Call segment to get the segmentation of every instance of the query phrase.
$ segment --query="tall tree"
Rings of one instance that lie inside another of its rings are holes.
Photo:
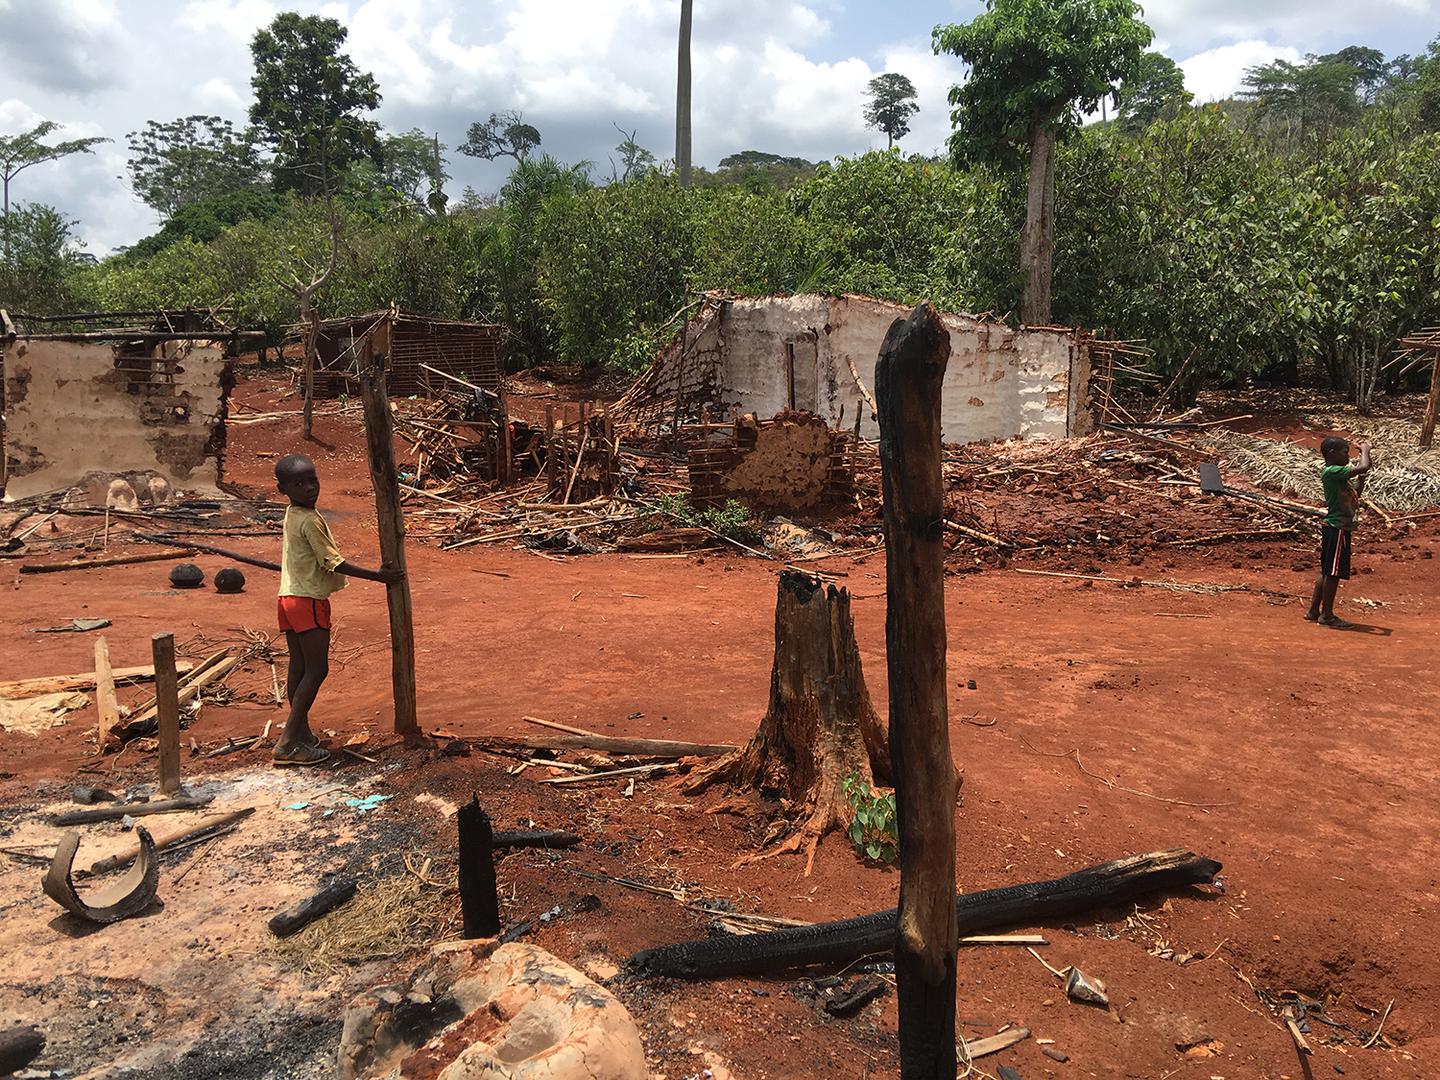
[[[457,148],[460,152],[469,156],[490,160],[508,156],[514,159],[518,165],[526,161],[530,152],[541,144],[541,134],[536,128],[523,122],[523,117],[518,111],[507,110],[499,113],[492,113],[486,123],[474,122],[469,128],[466,142]]]
[[[693,16],[693,0],[681,0],[681,9],[677,55],[676,134],[676,166],[680,184],[688,187],[691,181],[692,165],[692,103],[691,40]]]
[[[1367,105],[1373,102],[1390,69],[1382,54],[1370,49],[1354,46],[1337,53],[1320,56],[1310,54],[1301,65],[1280,59],[1248,69],[1243,80],[1244,90],[1237,95],[1254,103],[1254,120],[1272,132],[1283,131],[1287,140],[1313,134],[1324,135],[1336,127],[1356,120]]]
[[[437,138],[418,128],[414,128],[405,133],[383,136],[381,143],[381,163],[379,174],[382,181],[419,209],[434,208],[437,191],[443,198],[443,186],[449,176],[444,167],[443,148]]]
[[[949,92],[955,130],[950,139],[951,154],[958,160],[1013,159],[1019,149],[1028,149],[1029,186],[1020,262],[1025,277],[1020,314],[1025,323],[1042,324],[1050,322],[1054,229],[1054,162],[1057,139],[1079,128],[1081,118],[1134,72],[1153,35],[1134,0],[987,0],[987,11],[968,23],[936,27],[934,35],[935,50],[956,54],[971,66],[969,79]]]
[[[43,141],[62,126],[56,122],[44,120],[28,131],[11,136],[0,135],[0,179],[3,183],[3,217],[0,221],[5,233],[4,252],[8,259],[10,248],[10,183],[19,173],[35,165],[59,159],[77,153],[93,153],[93,146],[111,141],[102,137],[91,137],[48,143]]]
[[[887,148],[893,147],[894,143],[909,132],[910,118],[920,110],[916,102],[917,92],[912,82],[906,76],[896,73],[885,73],[870,80],[867,90],[869,99],[864,112],[866,125],[887,134]]]
[[[134,193],[167,219],[183,208],[239,191],[263,188],[268,178],[252,129],[237,131],[230,121],[211,115],[193,115],[166,122],[148,121],[143,129],[126,135],[131,155],[128,165]]]
[[[1121,83],[1116,94],[1118,104],[1117,117],[1121,128],[1131,134],[1136,134],[1157,120],[1172,117],[1192,101],[1193,95],[1185,89],[1183,72],[1173,59],[1159,52],[1147,51],[1142,55],[1134,73]]]
[[[654,154],[649,150],[635,142],[636,130],[626,131],[617,124],[613,124],[624,139],[615,149],[620,158],[620,164],[617,168],[612,158],[612,182],[626,182],[647,172],[656,162]]]
[[[18,203],[6,218],[6,251],[0,262],[0,307],[32,313],[58,313],[68,308],[73,298],[70,274],[81,260],[72,231],[74,224],[53,207],[37,203]]]
[[[251,83],[256,97],[248,114],[264,142],[273,149],[276,188],[314,194],[331,192],[338,177],[354,163],[378,156],[378,125],[363,115],[378,108],[382,99],[374,76],[359,70],[342,48],[349,33],[336,19],[285,12],[255,34],[250,46],[255,68]]]

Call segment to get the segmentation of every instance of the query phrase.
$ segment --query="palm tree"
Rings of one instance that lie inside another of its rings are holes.
[[[691,180],[692,158],[691,89],[691,65],[690,50],[693,9],[693,0],[681,0],[681,11],[678,50],[676,125],[676,163],[681,186],[689,186]]]

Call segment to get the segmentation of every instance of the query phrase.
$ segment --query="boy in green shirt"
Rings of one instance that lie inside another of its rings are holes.
[[[1306,619],[1335,629],[1347,629],[1354,625],[1334,615],[1333,608],[1340,581],[1351,577],[1351,533],[1364,485],[1364,477],[1372,468],[1371,449],[1368,443],[1359,444],[1360,460],[1358,464],[1350,464],[1350,447],[1345,439],[1331,436],[1322,441],[1321,453],[1325,463],[1321,476],[1328,511],[1322,524],[1320,574],[1316,582]]]

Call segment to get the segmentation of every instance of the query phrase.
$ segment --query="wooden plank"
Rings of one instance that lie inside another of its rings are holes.
[[[363,350],[361,381],[365,420],[367,449],[372,483],[374,487],[382,566],[406,569],[403,513],[394,455],[391,413],[384,380],[383,355],[374,354],[372,340],[368,336]],[[420,731],[417,715],[412,604],[409,582],[407,578],[386,585],[392,656],[392,692],[394,703],[394,731],[407,736],[418,736]]]
[[[153,636],[152,647],[156,678],[156,703],[159,743],[158,753],[159,789],[162,794],[173,794],[180,790],[179,751],[179,706],[173,634],[161,633]]]
[[[184,824],[166,832],[155,831],[153,836],[156,853],[172,848],[186,841],[233,825],[255,812],[254,806],[233,811],[211,815],[198,822]],[[115,855],[99,860],[88,869],[88,875],[98,875],[122,868],[134,860],[139,853],[140,847],[138,841]]]
[[[521,721],[578,736],[592,736],[599,737],[599,733],[562,724],[531,716],[522,716]]]
[[[97,687],[98,671],[68,675],[50,676],[16,680],[0,684],[0,698],[17,699],[72,690],[89,690]],[[115,669],[111,673],[114,682],[118,683],[148,680],[154,678],[154,669],[152,665],[139,666]],[[177,663],[177,672],[189,672],[193,666],[190,662]]]
[[[33,564],[21,564],[19,571],[23,574],[38,574],[109,567],[132,564],[176,560],[193,557],[197,553],[195,548],[188,547],[160,552],[151,552],[141,554],[72,561],[67,563]]]
[[[658,771],[672,769],[678,766],[674,763],[659,763],[597,772],[545,778],[537,781],[542,784],[555,785],[564,785],[605,780],[618,777],[647,775]]]
[[[484,737],[472,740],[477,745],[500,745],[532,750],[542,749],[565,750],[589,750],[618,755],[668,757],[710,757],[722,755],[740,748],[733,744],[709,744],[619,736],[589,735],[585,734],[565,735],[518,734]]]
[[[213,801],[213,794],[193,797],[182,796],[172,799],[141,803],[128,803],[67,812],[54,817],[52,824],[61,827],[115,820],[175,812],[191,811],[205,807]]]
[[[97,747],[103,748],[113,729],[119,722],[120,718],[113,674],[109,656],[108,643],[104,635],[98,635],[94,645],[95,667],[96,702],[98,718]]]
[[[954,1080],[957,1066],[955,1026],[957,923],[955,916],[955,816],[957,781],[950,748],[947,706],[944,582],[944,512],[940,410],[941,388],[950,353],[950,337],[935,310],[923,302],[905,319],[893,322],[882,346],[875,371],[886,544],[886,640],[889,681],[889,746],[895,787],[901,875],[895,945],[901,1080]]]

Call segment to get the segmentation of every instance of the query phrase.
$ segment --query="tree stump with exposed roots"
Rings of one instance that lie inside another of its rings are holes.
[[[854,773],[868,784],[890,782],[890,762],[886,731],[875,710],[864,681],[847,591],[804,573],[786,570],[779,579],[775,621],[775,645],[769,706],[749,744],[694,772],[683,788],[690,795],[717,783],[778,792],[800,810],[804,820],[783,843],[740,862],[806,848],[806,876],[810,874],[820,838],[832,829],[846,830],[852,813],[843,785],[845,778]]]

